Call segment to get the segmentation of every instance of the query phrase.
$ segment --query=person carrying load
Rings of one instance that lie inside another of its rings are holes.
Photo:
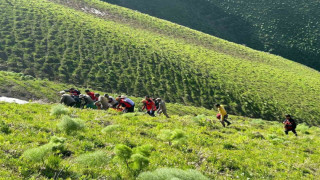
[[[121,111],[125,113],[130,112],[134,112],[135,103],[129,98],[125,97],[127,96],[122,95],[116,98],[116,99],[119,103],[117,107],[118,109],[120,106],[123,107],[123,111]]]
[[[224,128],[225,126],[225,122],[227,122],[227,126],[229,126],[231,123],[226,119],[228,119],[228,115],[223,105],[217,104],[215,105],[218,110],[220,114],[220,119],[219,119],[221,123],[223,126]]]
[[[160,115],[162,113],[168,118],[170,118],[167,113],[167,109],[164,101],[162,100],[160,99],[162,98],[157,98],[156,100],[159,104],[159,109],[158,107],[157,113]]]
[[[108,99],[109,107],[115,109],[117,109],[118,104],[119,104],[117,100],[111,96],[110,96],[107,94],[105,94],[104,97],[106,97]]]
[[[155,116],[154,114],[157,109],[155,105],[155,102],[150,98],[151,97],[147,95],[143,101],[142,99],[142,102],[144,105],[142,109],[142,111],[145,109],[147,109],[147,113],[151,116],[153,117]]]
[[[288,132],[291,131],[295,134],[296,137],[297,135],[297,133],[295,129],[296,129],[297,124],[295,120],[290,117],[292,116],[288,114],[284,116],[287,118],[283,121],[283,122],[285,130],[285,134],[288,135]]]
[[[96,96],[95,98],[95,93],[90,91],[91,90],[85,90],[86,94],[90,97],[92,97],[90,98],[94,101],[97,101],[98,100]]]
[[[67,106],[73,107],[76,103],[75,99],[70,95],[65,93],[67,92],[63,91],[60,91],[61,97],[60,102],[61,104],[65,104]]]
[[[94,102],[91,98],[90,96],[82,94],[81,93],[79,97],[81,100],[81,108],[83,109],[84,107],[92,109],[97,109],[97,108],[94,103]]]
[[[96,93],[95,96],[96,97],[99,99],[95,102],[95,106],[96,105],[98,109],[108,110],[109,109],[109,105],[108,100],[106,97],[102,96],[99,95],[101,94]]]

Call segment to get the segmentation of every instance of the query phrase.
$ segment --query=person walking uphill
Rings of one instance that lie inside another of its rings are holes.
[[[285,134],[288,135],[288,132],[291,131],[295,134],[296,137],[297,135],[296,129],[295,131],[297,125],[295,120],[291,118],[291,115],[287,115],[285,116],[286,118],[283,123],[284,125],[285,130]]]
[[[93,101],[97,101],[98,100],[96,96],[95,97],[95,93],[90,91],[91,90],[85,90],[86,94],[91,97],[91,98]]]
[[[228,119],[228,115],[223,105],[217,104],[215,105],[218,110],[220,114],[220,121],[224,128],[225,126],[225,122],[227,122],[227,126],[229,126],[231,123],[226,119]]]
[[[67,92],[63,91],[60,91],[61,96],[62,94],[60,102],[62,104],[66,104],[64,105],[69,106],[71,107],[75,105],[76,103],[75,99],[70,95],[65,93]]]
[[[124,109],[123,112],[125,113],[130,112],[134,112],[135,103],[130,99],[123,95],[116,98],[116,99],[118,102],[119,103],[117,107],[118,109],[121,105]]]
[[[159,104],[159,109],[158,107],[157,113],[159,114],[163,113],[167,118],[170,118],[167,113],[167,109],[164,101],[159,98],[156,99],[156,100]]]
[[[100,109],[107,110],[109,109],[109,105],[108,100],[106,97],[102,96],[101,97],[99,93],[98,95],[96,92],[95,97],[99,98],[98,99],[95,103],[99,110]]]
[[[81,100],[81,108],[85,108],[83,107],[86,106],[86,108],[97,109],[97,108],[94,103],[94,102],[91,98],[90,96],[82,94],[81,93],[79,97]]]
[[[151,116],[153,117],[155,116],[154,114],[157,109],[155,105],[155,102],[148,96],[146,96],[144,100],[142,102],[144,105],[142,109],[142,111],[145,109],[147,109],[147,113]]]

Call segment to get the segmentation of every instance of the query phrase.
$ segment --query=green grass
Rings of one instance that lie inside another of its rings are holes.
[[[209,179],[282,179],[286,178],[297,179],[315,179],[320,175],[319,167],[320,159],[319,142],[320,129],[299,124],[297,130],[299,136],[295,137],[291,132],[287,137],[283,131],[283,127],[281,123],[266,121],[257,122],[257,120],[238,116],[231,116],[230,121],[234,124],[224,129],[213,115],[204,117],[211,120],[204,124],[200,124],[193,120],[191,115],[180,116],[172,114],[170,120],[162,116],[153,118],[139,113],[134,116],[124,116],[112,111],[84,110],[69,108],[75,118],[79,118],[84,121],[86,128],[82,131],[69,135],[57,128],[62,118],[50,115],[50,111],[55,105],[26,104],[22,105],[0,103],[0,120],[9,126],[10,133],[0,132],[0,177],[7,179],[26,179],[30,178],[41,179],[51,178],[74,179],[133,179],[137,177],[144,179],[151,177],[162,179],[166,177],[189,177],[200,176],[199,172]],[[174,146],[158,137],[165,131],[171,132],[171,138],[178,139],[182,137],[186,139],[185,143]],[[111,124],[122,126],[125,130],[106,135],[101,131]],[[116,151],[115,147],[126,146],[129,150]]]
[[[319,124],[320,109],[318,93],[320,89],[320,76],[318,72],[280,57],[260,52],[238,45],[171,23],[120,7],[94,0],[73,0],[66,4],[58,0],[51,1],[43,0],[19,0],[12,2],[13,6],[5,0],[1,0],[0,6],[3,11],[0,16],[1,23],[0,30],[0,63],[2,69],[23,73],[39,78],[43,78],[107,92],[120,93],[141,97],[147,94],[165,99],[168,102],[176,102],[181,104],[201,106],[212,108],[214,103],[225,104],[229,113],[280,121],[283,115],[288,113],[293,115],[299,122],[305,122],[311,125]],[[36,87],[29,86],[25,83],[30,77],[23,76],[24,80],[15,81],[33,94],[43,93],[48,90],[49,82],[42,82]],[[98,15],[87,11],[85,7],[97,9],[106,15]],[[54,98],[55,94],[50,93],[49,99]],[[203,113],[198,112],[194,115]]]
[[[249,47],[273,53],[306,65],[319,70],[320,66],[318,60],[320,56],[320,45],[318,40],[320,36],[319,32],[320,24],[318,20],[320,17],[318,1],[313,0],[306,2],[295,0],[270,1],[266,0],[257,1],[253,0],[240,1],[234,0],[160,0],[101,0],[136,10],[150,15],[186,26],[239,44],[244,44]]]

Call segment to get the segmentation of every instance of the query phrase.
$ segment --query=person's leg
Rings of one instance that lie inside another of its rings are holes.
[[[228,121],[228,116],[227,114],[224,118],[224,120],[227,124],[228,127],[231,123]]]
[[[155,111],[151,111],[153,112],[150,112],[150,114],[153,118],[155,116],[154,112],[155,114]]]
[[[170,118],[166,111],[167,110],[163,111],[162,111],[164,115],[168,118]]]
[[[297,133],[295,129],[296,128],[292,129],[292,131],[295,135],[296,137],[297,135]]]
[[[285,129],[285,133],[287,136],[289,131],[287,129],[286,131]]]

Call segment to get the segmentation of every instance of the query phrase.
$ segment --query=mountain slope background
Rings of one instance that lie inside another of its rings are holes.
[[[188,105],[192,104],[212,108],[214,103],[226,104],[230,113],[262,118],[270,120],[281,120],[284,114],[288,113],[292,114],[301,122],[305,122],[311,125],[319,124],[320,109],[318,104],[319,100],[320,76],[318,72],[309,68],[274,55],[257,51],[181,26],[124,8],[95,0],[74,0],[66,1],[54,0],[50,1],[42,0],[36,0],[28,1],[24,0],[10,1],[1,0],[1,22],[0,65],[2,70],[14,71],[41,78],[88,87],[109,92],[124,93],[137,96],[151,95],[161,97],[169,102],[178,102]]]
[[[174,22],[239,44],[244,44],[249,47],[279,55],[316,69],[320,71],[320,21],[320,5],[319,1],[314,0],[306,2],[295,0],[291,1],[287,0],[275,1],[261,0],[263,1],[247,0],[243,1],[231,0],[102,0],[115,4],[139,11],[147,14]]]

